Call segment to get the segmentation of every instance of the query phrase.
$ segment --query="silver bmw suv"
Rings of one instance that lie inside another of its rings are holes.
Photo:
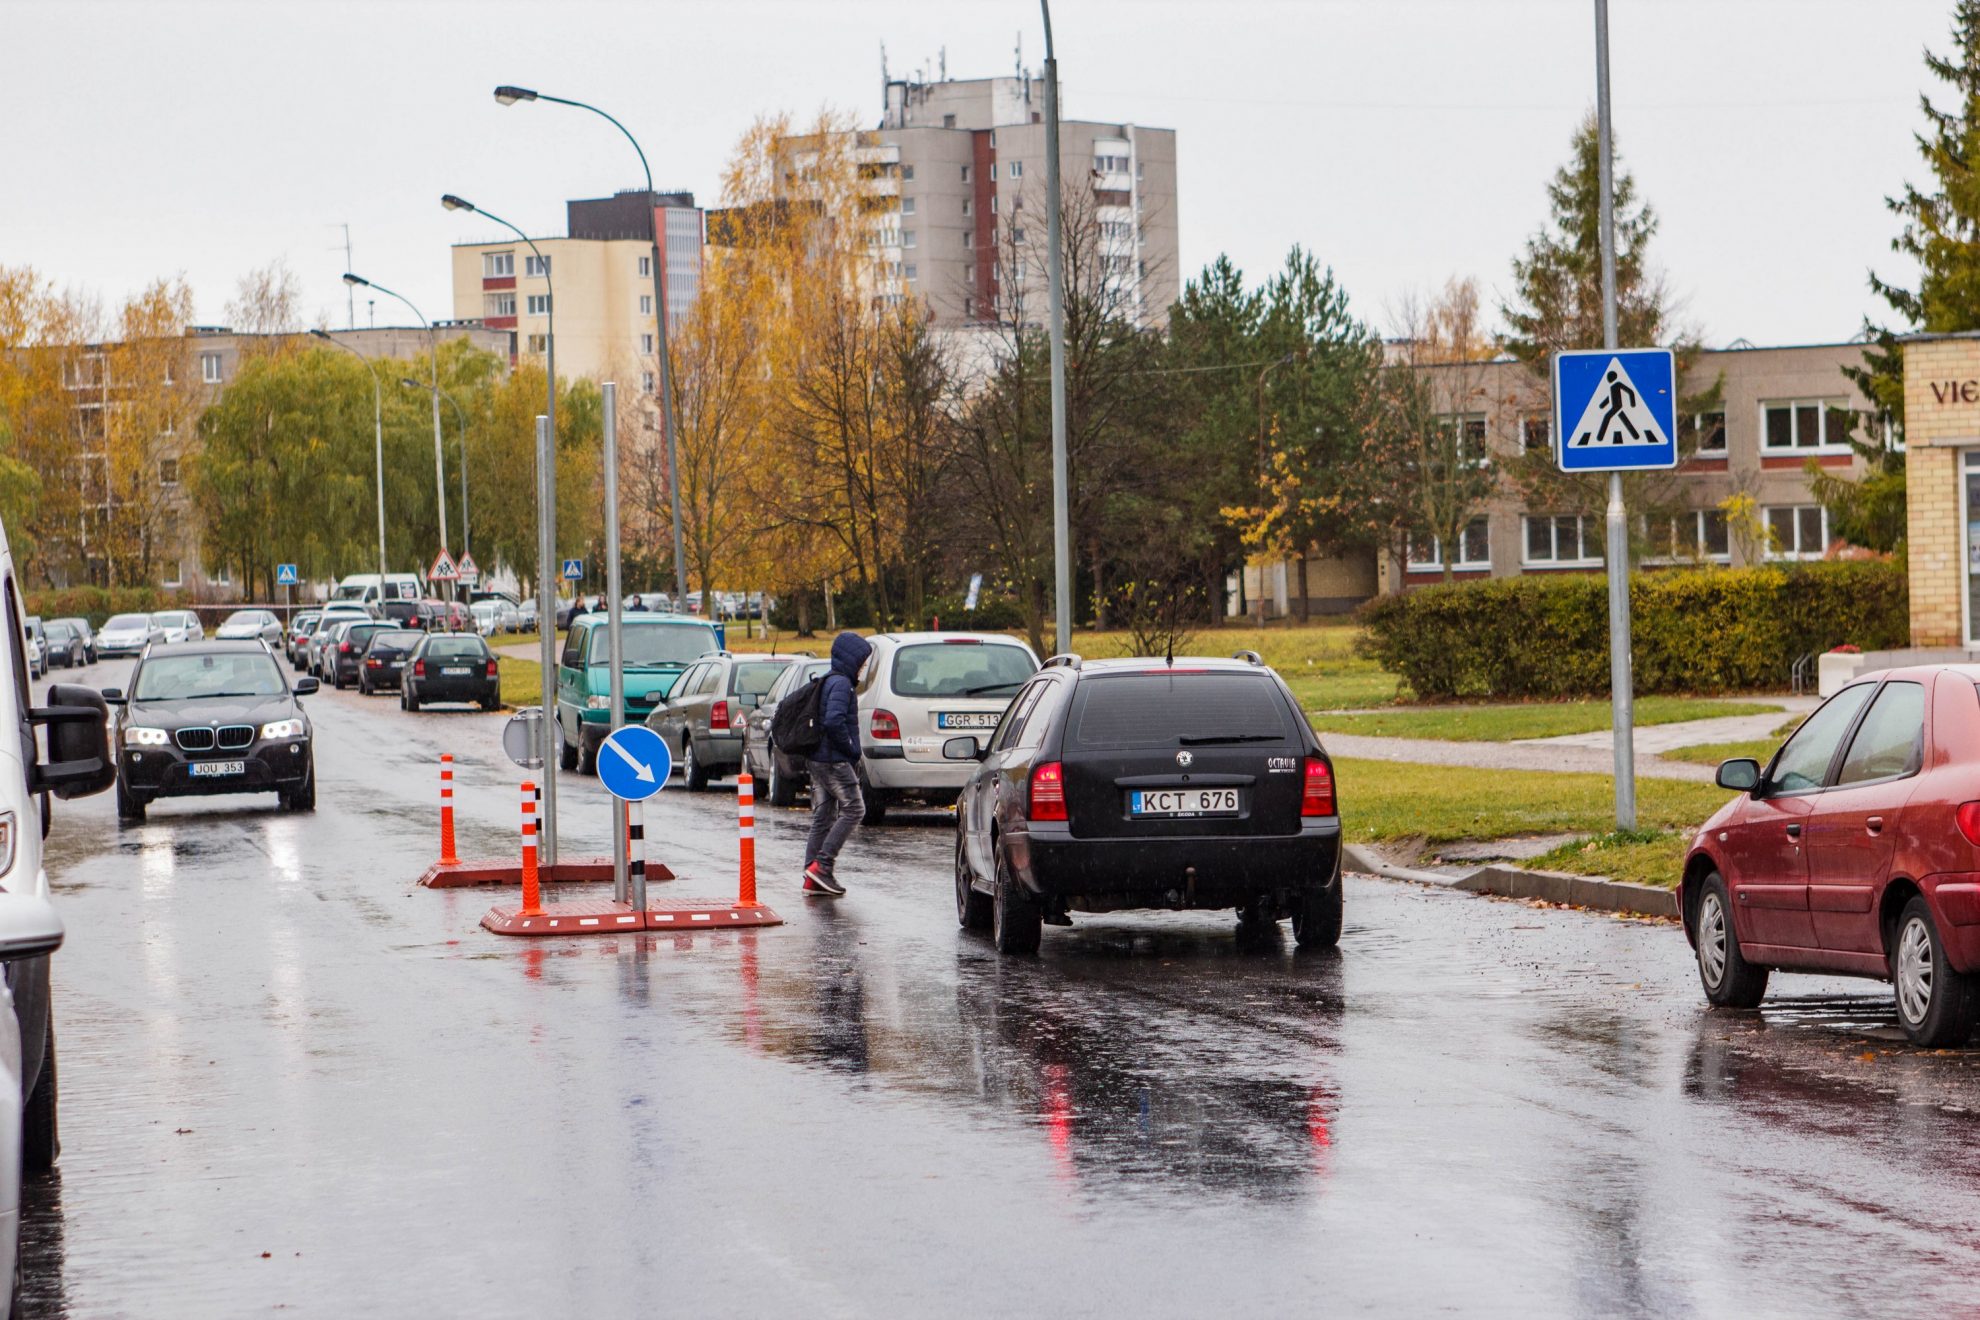
[[[1004,633],[884,633],[868,638],[874,649],[861,674],[857,686],[868,824],[879,824],[891,804],[906,796],[939,806],[953,804],[975,763],[944,759],[943,743],[966,733],[985,744],[1017,691],[1040,666],[1030,646]]]

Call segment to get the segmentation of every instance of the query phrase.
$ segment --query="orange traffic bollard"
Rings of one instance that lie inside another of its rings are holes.
[[[521,915],[533,916],[542,914],[538,867],[536,800],[536,785],[526,780],[522,785],[522,898]]]
[[[754,845],[755,841],[753,779],[746,771],[738,775],[737,782],[739,825],[739,892],[737,906],[754,906],[757,902]]]
[[[441,851],[440,864],[444,866],[458,865],[459,859],[456,854],[453,797],[453,757],[449,754],[442,754],[440,775],[441,827]]]

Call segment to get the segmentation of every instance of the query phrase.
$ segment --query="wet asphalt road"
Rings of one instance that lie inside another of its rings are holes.
[[[1225,915],[1123,914],[1047,931],[1039,959],[1006,961],[953,923],[948,817],[933,814],[856,837],[842,867],[853,893],[829,907],[796,895],[804,816],[762,809],[764,895],[790,923],[764,932],[506,941],[476,928],[491,891],[421,891],[411,882],[435,853],[436,754],[455,753],[464,856],[513,852],[519,773],[499,755],[500,716],[400,712],[390,698],[315,697],[320,810],[296,818],[262,797],[159,804],[143,827],[119,828],[109,795],[59,807],[48,861],[70,937],[56,964],[63,1153],[59,1173],[28,1188],[23,1232],[28,1314],[57,1316],[1192,1315],[1838,1316],[1952,1313],[1980,1298],[1980,1054],[1923,1055],[1901,1045],[1882,985],[1791,978],[1761,1016],[1706,1015],[1678,930],[1352,878],[1340,952],[1302,955],[1289,939],[1241,948]],[[733,893],[733,794],[688,795],[675,786],[648,815],[655,855],[682,874],[657,896]],[[591,854],[609,837],[596,781],[565,780],[566,849]]]

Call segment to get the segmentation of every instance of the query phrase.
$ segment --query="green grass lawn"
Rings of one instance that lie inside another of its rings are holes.
[[[1348,840],[1359,842],[1412,839],[1440,842],[1554,833],[1600,833],[1613,824],[1613,784],[1607,775],[1534,771],[1509,771],[1421,765],[1345,758],[1335,762],[1342,813]],[[1713,785],[1671,780],[1641,779],[1638,783],[1638,819],[1646,829],[1693,829],[1728,799],[1728,792]]]
[[[1524,864],[1535,869],[1568,872],[1666,888],[1674,887],[1680,876],[1683,858],[1693,832],[1687,829],[1602,834],[1583,842],[1567,844]]]
[[[1322,732],[1467,741],[1533,738],[1592,732],[1611,727],[1611,708],[1607,701],[1582,700],[1563,702],[1401,708],[1370,714],[1334,714],[1315,710],[1311,721]],[[1699,698],[1644,696],[1635,703],[1636,724],[1642,726],[1779,711],[1778,705]]]

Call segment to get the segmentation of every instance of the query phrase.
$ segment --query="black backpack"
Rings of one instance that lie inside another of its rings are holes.
[[[771,736],[776,749],[790,756],[809,757],[820,748],[824,740],[822,725],[822,696],[823,674],[780,701],[771,721]]]

